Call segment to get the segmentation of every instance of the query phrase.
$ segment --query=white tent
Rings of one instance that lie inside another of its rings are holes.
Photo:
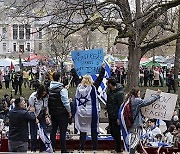
[[[17,65],[18,63],[14,61],[15,60],[8,58],[4,58],[6,59],[0,59],[0,66],[3,67],[8,67],[9,66],[10,68],[11,65],[11,61],[13,65]]]

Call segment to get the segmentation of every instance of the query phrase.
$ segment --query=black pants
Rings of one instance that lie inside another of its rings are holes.
[[[9,87],[9,81],[5,80],[5,88],[8,89]]]
[[[19,88],[20,95],[22,95],[22,84],[16,84],[15,87],[15,96],[17,93]]]
[[[109,123],[110,129],[111,134],[115,142],[116,150],[115,148],[116,152],[121,152],[121,138],[120,125],[117,124],[117,119],[109,119]]]
[[[173,80],[172,79],[169,83],[168,88],[168,93],[170,93],[171,89],[171,87],[174,91],[175,94],[176,92],[175,85],[175,81]]]
[[[97,132],[91,132],[92,144],[92,146],[93,150],[97,150],[98,141],[97,136]],[[80,150],[84,150],[85,148],[85,142],[87,133],[85,132],[80,132]]]
[[[59,127],[60,133],[60,139],[61,149],[61,153],[65,153],[67,152],[66,145],[66,135],[68,123],[69,117],[68,119],[68,115],[57,116],[51,115],[52,126],[52,130],[50,136],[50,138],[52,142],[52,146],[55,152],[56,138],[56,134]]]

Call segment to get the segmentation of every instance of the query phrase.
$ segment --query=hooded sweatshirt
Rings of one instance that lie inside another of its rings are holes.
[[[68,96],[68,92],[66,88],[63,88],[60,92],[61,100],[63,103],[63,104],[69,114],[71,111],[71,109],[69,100]],[[50,91],[51,89],[62,88],[63,86],[63,84],[59,82],[55,81],[51,81],[50,84]]]

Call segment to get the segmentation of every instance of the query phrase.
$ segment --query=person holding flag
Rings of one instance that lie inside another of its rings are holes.
[[[125,100],[123,104],[121,106],[119,110],[120,125],[122,132],[123,140],[126,152],[127,151],[131,153],[129,154],[135,154],[136,148],[139,143],[142,132],[143,124],[145,121],[141,113],[141,108],[149,105],[153,103],[160,98],[160,94],[161,92],[159,89],[157,93],[152,95],[149,99],[141,99],[140,96],[140,90],[136,88],[132,88],[127,95]],[[128,128],[125,121],[124,112],[125,106],[129,103],[131,103],[131,110],[133,122],[130,128]]]
[[[35,109],[36,123],[35,121],[30,123],[30,127],[31,141],[31,152],[36,152],[37,146],[37,139],[38,127],[38,123],[43,130],[46,135],[46,119],[49,115],[48,108],[48,100],[47,89],[43,86],[45,85],[40,85],[37,90],[37,91],[32,93],[29,98],[29,105],[30,107],[34,107]],[[40,149],[39,147],[40,152],[46,151],[47,149],[46,144],[42,141],[44,140],[40,140]]]
[[[78,86],[76,92],[75,98],[75,102],[74,107],[75,105],[75,112],[74,110],[75,116],[74,115],[75,121],[75,127],[80,133],[80,150],[83,152],[85,148],[85,142],[87,133],[91,133],[92,141],[92,146],[94,153],[97,149],[97,146],[98,142],[97,138],[99,125],[99,121],[100,109],[97,97],[97,90],[101,83],[103,79],[105,72],[105,63],[103,63],[102,66],[101,70],[98,77],[94,82],[91,76],[89,75],[87,75],[83,76],[83,78],[81,82]]]

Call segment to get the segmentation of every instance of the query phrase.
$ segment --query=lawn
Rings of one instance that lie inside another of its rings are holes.
[[[144,94],[147,88],[151,89],[152,90],[157,90],[159,89],[163,91],[164,92],[168,91],[167,90],[167,87],[140,87],[141,93],[142,94]],[[24,84],[22,87],[22,94],[23,92],[22,96],[27,99],[28,99],[32,92],[34,92],[34,90],[30,90],[29,88],[24,88]],[[4,85],[3,83],[3,87],[4,88],[0,89],[0,98],[3,98],[4,95],[7,94],[11,95],[12,88],[11,85],[9,89],[5,89]],[[74,97],[76,89],[75,87],[71,87],[68,89],[69,93],[69,98],[75,99],[74,98]],[[15,98],[19,97],[19,95],[20,97],[19,92],[15,97],[14,92],[12,92],[12,96]],[[180,86],[179,89],[177,92],[178,96],[180,96]],[[178,101],[179,103],[179,100]]]

